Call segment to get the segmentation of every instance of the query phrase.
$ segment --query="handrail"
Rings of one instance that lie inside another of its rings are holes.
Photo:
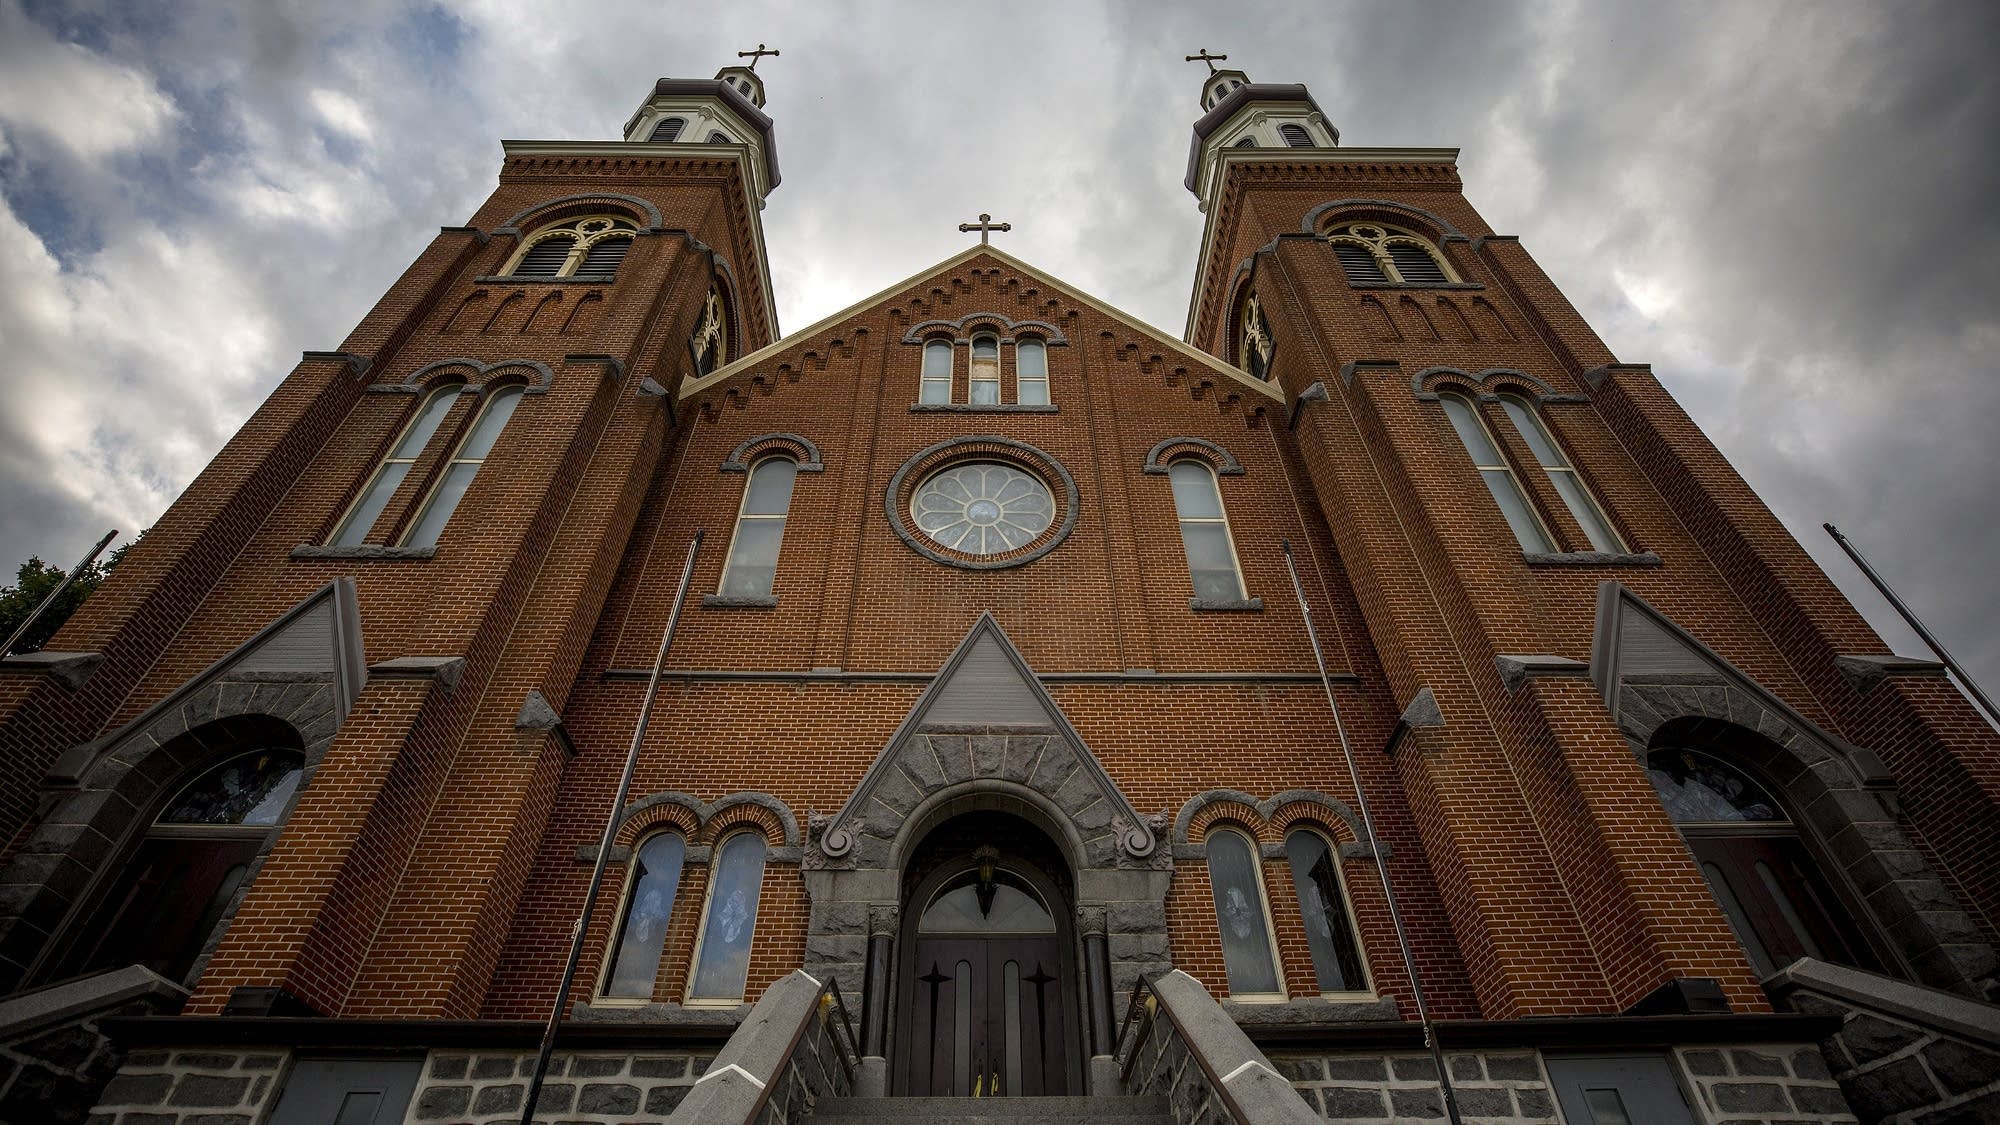
[[[852,1021],[835,979],[820,980],[796,969],[768,987],[668,1120],[675,1125],[759,1125],[778,1120],[797,1121],[821,1098],[853,1094],[861,1066]],[[823,1035],[826,1045],[810,1037]]]
[[[846,1039],[830,1030],[828,1034],[843,1068],[850,1088],[854,1085],[859,1065],[859,1054],[850,1054],[847,1045],[855,1042],[852,1024],[839,991],[836,978],[830,976],[821,985],[805,1015],[793,1030],[778,1065],[757,1095],[746,1118],[748,1122],[760,1121],[771,1097],[779,1086],[778,1077],[792,1064],[798,1049],[816,1020],[825,1021],[828,1007],[839,1012]]]
[[[1134,990],[1131,1002],[1121,1028],[1121,1041],[1124,1037],[1124,1030],[1141,1019],[1140,1029],[1127,1057],[1121,1064],[1120,1085],[1129,1089],[1130,1076],[1138,1060],[1140,1049],[1151,1036],[1152,1021],[1141,1015],[1142,1006],[1147,1016],[1162,1012],[1187,1047],[1187,1052],[1201,1070],[1215,1096],[1237,1125],[1254,1125],[1250,1117],[1236,1100],[1205,1054],[1195,1048],[1172,1005],[1162,1002],[1153,984],[1160,974],[1142,974]]]

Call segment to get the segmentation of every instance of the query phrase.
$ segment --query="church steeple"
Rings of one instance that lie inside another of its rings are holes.
[[[740,146],[747,149],[749,173],[759,208],[780,181],[772,121],[763,111],[766,88],[753,67],[759,56],[778,54],[759,45],[757,51],[741,53],[751,58],[751,65],[726,65],[710,80],[659,78],[652,94],[626,123],[624,140],[635,143]]]
[[[1338,146],[1340,132],[1328,121],[1303,84],[1254,84],[1242,70],[1215,68],[1227,55],[1211,55],[1205,50],[1186,59],[1205,62],[1211,70],[1204,78],[1200,102],[1205,113],[1195,124],[1185,186],[1198,197],[1202,211],[1207,212],[1220,179],[1216,174],[1225,154],[1238,149],[1324,149]]]

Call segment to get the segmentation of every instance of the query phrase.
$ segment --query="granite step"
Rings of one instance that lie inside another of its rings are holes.
[[[833,1098],[820,1101],[808,1120],[837,1123],[875,1117],[893,1125],[1174,1125],[1166,1098],[1153,1097],[1076,1096],[1072,1097],[1013,1097],[991,1098],[919,1097]]]

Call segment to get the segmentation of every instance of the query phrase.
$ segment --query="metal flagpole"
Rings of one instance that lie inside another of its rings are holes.
[[[601,836],[582,911],[574,925],[571,945],[557,995],[542,1036],[521,1119],[521,1125],[532,1125],[561,1019],[577,972],[588,922],[594,910],[608,858],[634,777],[640,749],[648,725],[666,660],[692,576],[692,572],[704,532],[697,529],[691,541],[667,625],[664,629],[618,787]]]
[[[72,569],[8,638],[5,644],[0,646],[0,658],[4,658],[44,613],[69,586],[83,569],[91,564],[117,534],[118,530],[114,528],[106,533]]]
[[[1935,636],[1930,632],[1843,534],[1828,521],[1823,527],[1940,660],[1958,679],[1960,683],[1985,711],[1991,721],[2000,722],[2000,711],[1959,665]]]
[[[1281,543],[1291,581],[1304,621],[1360,812],[1367,843],[1374,860],[1411,987],[1426,1045],[1433,1059],[1446,1114],[1452,1125],[1460,1125],[1461,1121],[1445,1060],[1433,1024],[1380,843],[1374,825],[1370,808],[1322,653],[1312,614],[1295,567],[1289,540],[1284,538]]]

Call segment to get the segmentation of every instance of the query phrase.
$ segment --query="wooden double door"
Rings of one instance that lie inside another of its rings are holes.
[[[1011,936],[919,935],[914,944],[914,987],[908,1025],[908,1093],[914,1096],[1051,1096],[1068,1094],[1065,1013],[1069,998],[1063,983],[1061,947],[1056,933]]]

